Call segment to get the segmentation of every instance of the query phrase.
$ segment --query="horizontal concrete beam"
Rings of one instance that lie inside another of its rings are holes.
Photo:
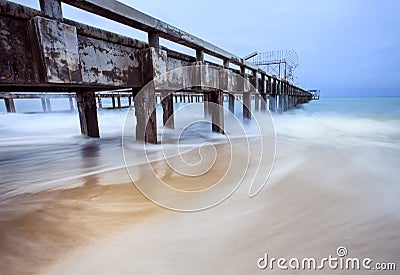
[[[198,50],[202,50],[206,53],[212,56],[226,60],[228,60],[232,63],[240,66],[244,66],[249,69],[262,71],[255,65],[235,55],[212,44],[175,27],[164,22],[139,11],[129,6],[114,0],[63,0],[63,2],[86,11],[93,13],[143,31],[150,32],[156,32],[163,38],[189,47]]]

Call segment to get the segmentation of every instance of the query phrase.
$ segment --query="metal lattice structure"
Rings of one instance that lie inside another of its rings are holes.
[[[299,59],[297,53],[293,50],[277,50],[279,51],[274,51],[258,53],[256,56],[252,57],[250,61],[255,64],[261,67],[266,71],[270,73],[286,80],[292,83],[294,83],[297,78],[294,74],[294,70],[299,66]]]

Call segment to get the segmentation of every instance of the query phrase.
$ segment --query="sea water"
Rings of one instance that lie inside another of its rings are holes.
[[[74,112],[62,112],[37,113],[28,106],[17,106],[17,114],[1,114],[0,125],[0,201],[2,212],[0,220],[0,266],[6,273],[37,272],[76,274],[100,273],[147,274],[239,274],[265,272],[257,267],[257,260],[267,252],[272,257],[322,257],[335,254],[338,246],[345,246],[353,257],[371,257],[377,262],[398,262],[400,238],[397,232],[400,225],[400,171],[400,98],[323,98],[301,105],[283,114],[272,114],[276,146],[276,155],[270,177],[261,192],[253,198],[248,198],[248,188],[257,169],[256,161],[252,159],[259,148],[256,142],[241,145],[240,136],[226,118],[227,134],[238,140],[238,149],[231,151],[244,161],[249,157],[249,164],[241,186],[230,198],[210,209],[193,213],[183,213],[164,209],[146,199],[135,187],[125,168],[121,138],[128,110],[98,110],[101,139],[87,139],[80,135],[78,113]],[[201,122],[189,126],[180,137],[182,144],[190,149],[210,141],[215,144],[217,159],[214,166],[203,177],[202,182],[208,182],[222,176],[234,180],[243,176],[239,168],[230,170],[229,175],[223,173],[230,156],[227,144],[231,141],[225,137],[211,133],[209,123]],[[154,169],[164,180],[185,185],[187,180],[174,170],[166,171],[159,145],[151,145],[149,150]],[[139,153],[131,165],[138,174],[138,180],[150,180],[142,172],[148,159]],[[245,127],[250,128],[247,134],[257,136],[256,125],[249,123]],[[200,113],[185,114],[187,119],[199,120],[204,114]],[[268,121],[267,115],[254,113],[258,121]],[[342,274],[346,271],[324,269],[324,273]],[[184,153],[196,159],[198,152],[189,150]],[[240,105],[236,104],[237,117],[241,117]],[[265,152],[273,154],[272,147]]]

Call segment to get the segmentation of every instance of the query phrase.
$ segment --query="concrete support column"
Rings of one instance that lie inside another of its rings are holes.
[[[282,81],[278,80],[277,86],[278,102],[278,112],[281,113],[282,113],[284,106],[284,101],[282,89]]]
[[[285,94],[285,111],[288,111],[290,109],[289,102],[289,95],[287,94]]]
[[[14,101],[12,98],[6,98],[4,99],[6,110],[9,113],[15,113],[16,111]]]
[[[52,111],[51,106],[50,99],[47,95],[45,99],[47,110],[47,112],[51,112]]]
[[[52,18],[59,20],[62,20],[63,18],[61,4],[61,0],[39,0],[40,4],[41,11],[44,16]]]
[[[229,110],[229,111],[233,113],[234,115],[235,107],[235,98],[233,94],[228,94],[228,98],[229,104],[228,102]]]
[[[100,93],[97,98],[98,100],[98,107],[99,109],[103,108],[102,103],[102,99]]]
[[[74,96],[70,95],[69,95],[68,99],[69,97],[69,102],[70,110],[73,111],[74,110],[73,97]]]
[[[203,62],[204,60],[204,51],[200,49],[197,49],[196,52],[196,61],[199,62]]]
[[[161,94],[161,99],[162,97],[161,103],[163,111],[163,125],[168,128],[174,128],[174,119],[173,115],[174,111],[173,106],[173,95],[172,93],[168,93],[168,91],[163,91]]]
[[[224,111],[223,104],[223,91],[221,90],[214,90],[209,93],[209,101],[213,104],[210,104],[210,108],[212,120],[212,131],[218,133],[224,134]]]
[[[121,108],[122,107],[121,103],[121,99],[120,95],[117,95],[117,100],[118,108]]]
[[[266,111],[267,107],[267,98],[265,82],[265,76],[266,75],[262,74],[260,79],[259,82],[258,89],[261,96],[261,111]]]
[[[275,78],[272,78],[271,81],[271,93],[269,99],[269,107],[271,112],[275,112],[276,110],[276,103],[277,87],[277,83]]]
[[[260,95],[257,91],[255,94],[255,108],[254,106],[255,111],[259,111],[260,107],[259,108],[260,104]]]
[[[159,34],[155,32],[148,32],[148,43],[150,48],[145,50],[148,52],[143,56],[142,62],[143,80],[146,85],[144,90],[142,89],[140,93],[137,93],[134,99],[135,114],[137,122],[136,127],[136,139],[149,143],[157,144],[157,130],[156,107],[156,96],[154,84],[152,81],[157,73],[157,66],[166,66],[163,60],[166,58],[166,52],[160,49],[159,38]]]
[[[235,98],[233,94],[230,94],[234,91],[228,91],[229,87],[228,86],[228,75],[224,75],[224,80],[226,83],[225,82],[226,89],[228,93],[227,95],[228,99],[228,107],[230,112],[234,114],[234,109]],[[229,61],[230,60],[225,60],[224,59],[223,64],[224,69],[229,69],[230,64]]]
[[[259,84],[258,82],[257,71],[253,70],[255,71],[252,71],[252,75],[250,79],[250,81],[251,85],[255,88],[254,99],[254,110],[257,111],[259,110],[259,99],[258,88]],[[250,89],[253,90],[253,88]],[[250,95],[251,97],[251,94]]]
[[[116,108],[115,97],[116,96],[112,95],[112,107],[113,109]]]
[[[149,47],[160,48],[159,41],[159,34],[155,32],[149,32],[148,35],[148,41]]]
[[[245,82],[247,81],[245,73],[245,68],[243,65],[241,68],[241,75],[244,79],[243,86],[243,91],[242,89],[243,95],[243,119],[246,120],[251,119],[251,95],[250,91],[246,91],[245,88]]]
[[[290,108],[293,108],[294,106],[294,98],[292,86],[290,84],[289,88],[290,100]]]
[[[284,82],[282,82],[282,101],[283,99],[282,111],[284,112],[288,109],[287,106],[287,98],[286,83]]]
[[[208,92],[204,92],[203,94],[203,98],[204,114],[204,118],[208,118],[210,113],[209,106],[209,94]]]
[[[99,138],[100,137],[99,133],[98,122],[96,102],[95,93],[94,91],[80,91],[76,93],[76,98],[78,109],[81,128],[81,133],[86,136],[91,137]]]
[[[45,97],[41,97],[41,101],[43,112],[47,112],[47,108],[46,101]]]
[[[136,96],[134,100],[135,114],[137,122],[136,127],[136,139],[141,140],[145,142],[156,144],[157,142],[157,132],[155,94],[155,88],[151,85],[147,85],[145,92],[144,90]]]

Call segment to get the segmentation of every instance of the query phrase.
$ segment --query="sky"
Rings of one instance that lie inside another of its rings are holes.
[[[201,1],[165,0],[140,1],[136,0],[120,0],[124,3],[211,43],[238,56],[243,57],[255,51],[260,52],[279,50],[296,50],[301,65],[295,71],[298,84],[304,88],[321,89],[321,96],[332,97],[353,96],[400,96],[400,1],[394,0],[300,0],[279,0],[227,1],[205,0]],[[64,17],[72,19],[141,40],[146,40],[147,34],[78,10],[67,5],[63,5]],[[194,51],[163,40],[163,45],[194,55]],[[38,8],[38,0],[12,0],[16,2]]]

